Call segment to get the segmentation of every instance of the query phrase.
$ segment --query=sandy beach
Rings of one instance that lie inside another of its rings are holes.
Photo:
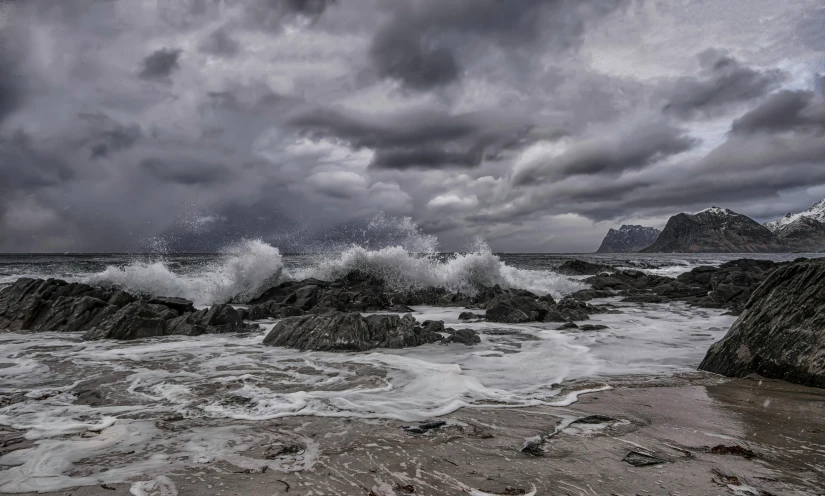
[[[616,381],[612,390],[583,395],[570,407],[465,408],[439,419],[447,424],[416,434],[403,429],[404,422],[342,418],[294,417],[259,423],[259,428],[272,434],[270,442],[253,447],[243,455],[268,462],[267,469],[252,469],[223,462],[197,464],[186,470],[129,484],[96,485],[49,493],[56,495],[207,495],[246,496],[269,495],[523,495],[713,495],[736,494],[817,495],[825,493],[825,391],[754,377],[734,381],[699,373],[666,380]],[[167,429],[198,429],[187,420],[167,421]]]

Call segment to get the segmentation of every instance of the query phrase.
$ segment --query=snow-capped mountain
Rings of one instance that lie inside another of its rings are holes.
[[[622,225],[619,230],[613,229],[609,230],[597,252],[600,253],[628,253],[637,252],[655,242],[661,231],[655,228],[638,225]]]
[[[825,223],[825,199],[818,202],[806,210],[798,213],[789,213],[785,216],[783,218],[765,223],[765,227],[778,234],[789,225],[804,217],[815,220],[821,223]]]
[[[676,253],[717,252],[721,253],[772,252],[784,251],[782,244],[773,232],[746,216],[727,209],[714,206],[692,214],[682,213],[671,217],[654,244],[641,251],[650,253],[663,252]]]

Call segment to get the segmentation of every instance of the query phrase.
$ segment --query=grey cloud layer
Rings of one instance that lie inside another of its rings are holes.
[[[730,16],[734,5],[674,5],[667,1],[481,0],[412,0],[408,2],[304,0],[183,0],[177,3],[133,0],[35,0],[2,3],[0,38],[0,251],[141,250],[157,235],[182,250],[214,250],[248,236],[259,236],[290,250],[354,231],[377,212],[411,217],[428,232],[438,234],[445,249],[461,249],[475,234],[488,238],[495,248],[513,250],[589,250],[614,222],[633,218],[661,222],[672,213],[718,203],[763,218],[807,205],[825,195],[825,97],[812,90],[813,75],[825,52],[817,22],[825,13],[815,0],[766,0],[759,5],[776,22],[762,25]],[[691,30],[696,12],[715,20],[700,31]]]

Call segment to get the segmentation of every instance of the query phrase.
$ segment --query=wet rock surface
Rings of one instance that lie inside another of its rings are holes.
[[[304,350],[327,351],[364,351],[375,348],[400,348],[420,345],[440,341],[443,337],[438,331],[444,329],[443,322],[429,322],[419,325],[411,315],[372,315],[365,317],[357,312],[329,312],[324,314],[290,317],[279,321],[264,339],[263,344],[273,346],[282,346]]]
[[[777,268],[787,264],[764,260],[741,259],[723,263],[719,267],[703,266],[697,267],[674,278],[650,274],[633,270],[616,270],[609,274],[602,274],[585,279],[597,291],[608,291],[614,295],[623,296],[622,302],[643,303],[663,303],[669,301],[682,301],[700,307],[728,309],[732,314],[739,314],[752,294]]]
[[[700,369],[728,376],[742,377],[752,373],[815,387],[825,387],[825,264],[820,263],[800,262],[779,268],[754,292],[740,316],[723,339],[713,345],[700,365]]]
[[[0,291],[0,329],[15,331],[27,330],[33,332],[53,331],[58,332],[84,332],[84,339],[131,339],[178,334],[193,335],[208,333],[239,332],[254,329],[253,325],[245,324],[239,313],[229,305],[214,305],[209,309],[195,310],[192,302],[181,298],[156,297],[146,301],[119,290],[95,287],[80,283],[70,283],[55,279],[34,279],[22,278]]]

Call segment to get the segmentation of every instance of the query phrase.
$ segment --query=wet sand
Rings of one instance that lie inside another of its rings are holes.
[[[825,390],[801,387],[777,381],[755,379],[725,380],[702,373],[670,381],[612,381],[613,390],[584,395],[571,407],[465,408],[437,420],[448,424],[416,435],[403,429],[404,422],[314,417],[293,417],[255,423],[262,430],[271,431],[270,440],[247,451],[246,456],[272,461],[265,471],[208,461],[160,478],[140,477],[146,483],[85,487],[48,493],[58,495],[240,495],[468,495],[721,495],[728,494],[825,495]],[[713,453],[713,448],[721,445],[752,450],[736,453]],[[186,419],[166,422],[169,429],[193,428]],[[632,459],[651,464],[637,467],[623,460],[633,451]]]

